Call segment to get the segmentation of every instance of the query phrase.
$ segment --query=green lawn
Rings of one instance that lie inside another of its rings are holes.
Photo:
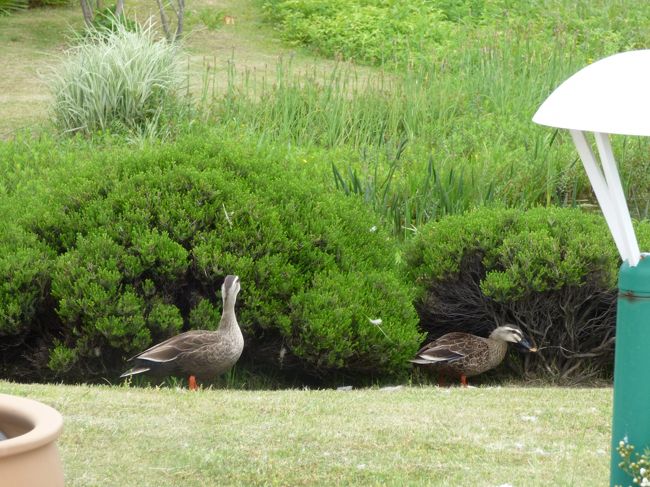
[[[150,389],[97,386],[27,385],[0,382],[0,392],[30,397],[54,406],[64,415],[65,425],[60,444],[68,486],[129,486],[312,485],[570,486],[605,485],[608,479],[611,389],[491,387],[442,389],[433,387],[344,391],[326,390],[243,391],[235,390],[204,390],[194,393],[174,388]]]

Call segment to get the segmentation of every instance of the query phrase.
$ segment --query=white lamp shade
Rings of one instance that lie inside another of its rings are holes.
[[[533,117],[535,123],[554,127],[584,131],[616,134],[650,136],[650,50],[640,50],[621,53],[605,58],[583,68],[560,85],[544,102]]]

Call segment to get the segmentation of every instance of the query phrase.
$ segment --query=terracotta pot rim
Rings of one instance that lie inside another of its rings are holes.
[[[13,455],[38,448],[54,441],[60,436],[63,424],[63,419],[60,413],[51,407],[34,400],[0,393],[0,417],[7,415],[21,418],[32,425],[32,429],[26,433],[0,442],[0,458]]]

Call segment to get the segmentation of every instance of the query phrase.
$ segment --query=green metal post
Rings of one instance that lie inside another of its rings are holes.
[[[650,254],[642,257],[638,265],[631,268],[626,260],[621,267],[619,277],[619,291],[617,316],[614,378],[614,392],[610,486],[625,486],[632,485],[632,479],[618,467],[620,460],[617,450],[620,441],[626,439],[636,447],[635,451],[642,452],[646,447],[650,447]]]

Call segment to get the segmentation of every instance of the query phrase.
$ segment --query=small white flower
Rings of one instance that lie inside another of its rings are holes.
[[[536,422],[538,418],[535,416],[522,415],[521,418],[522,421],[532,422]]]
[[[646,470],[646,469],[642,467],[639,471],[639,473],[643,476],[645,476]]]
[[[377,227],[373,225],[369,230],[372,234],[373,233],[377,231]]]
[[[366,465],[364,464],[358,464],[357,466],[357,470],[358,469],[362,470],[366,468]]]

